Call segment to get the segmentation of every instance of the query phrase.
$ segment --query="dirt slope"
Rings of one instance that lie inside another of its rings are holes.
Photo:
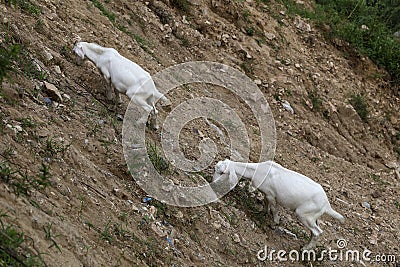
[[[394,254],[400,261],[400,200],[399,193],[400,165],[395,151],[400,145],[400,100],[384,81],[385,72],[338,41],[333,44],[326,42],[317,28],[302,18],[287,14],[283,6],[276,2],[220,0],[191,0],[187,7],[174,5],[177,1],[99,1],[35,1],[42,11],[38,15],[1,3],[1,43],[10,39],[23,45],[28,57],[41,72],[29,76],[22,67],[4,83],[0,100],[2,136],[0,140],[1,161],[12,169],[36,177],[42,173],[42,163],[49,167],[52,183],[44,190],[31,189],[27,196],[15,194],[15,188],[2,177],[0,189],[0,211],[9,215],[4,221],[19,227],[33,242],[29,245],[38,249],[48,266],[348,266],[363,266],[358,262],[333,261],[268,263],[257,260],[257,252],[265,247],[286,250],[299,249],[306,243],[309,234],[290,211],[283,211],[282,228],[271,229],[271,218],[264,212],[262,194],[248,192],[247,187],[237,188],[217,203],[195,208],[180,208],[167,206],[155,200],[143,204],[146,194],[137,185],[129,173],[123,155],[121,141],[122,122],[117,114],[123,114],[128,102],[127,98],[117,112],[111,111],[112,103],[106,101],[104,80],[91,63],[77,64],[71,50],[77,38],[114,48],[152,74],[178,63],[197,60],[217,61],[242,70],[257,83],[269,103],[275,118],[277,137],[276,161],[288,168],[301,172],[322,184],[334,208],[346,217],[346,222],[341,224],[326,216],[320,223],[324,231],[318,249],[335,248],[337,239],[345,239],[349,249],[362,251],[366,248],[376,253]],[[197,130],[215,137],[206,124],[188,125],[182,136],[182,147],[188,157],[196,157],[196,148],[200,138]],[[363,121],[348,100],[355,94],[362,94],[370,110],[367,122]],[[55,85],[63,96],[60,103],[47,104],[43,99],[48,96],[42,85],[43,75],[45,80]],[[174,107],[181,102],[202,94],[198,90],[181,88],[169,95]],[[159,141],[158,132],[148,132],[149,143]],[[251,126],[254,119],[243,110],[241,118]],[[257,160],[257,145],[252,145],[251,160]],[[283,101],[288,101],[294,110],[293,114],[284,108]],[[223,89],[215,88],[211,90],[216,96],[224,94]],[[214,169],[211,165],[203,174],[207,179]],[[253,139],[258,142],[256,128],[250,131]],[[363,261],[366,266],[381,266],[381,264]],[[161,110],[160,119],[166,118],[168,110]],[[219,160],[227,154],[222,151]]]

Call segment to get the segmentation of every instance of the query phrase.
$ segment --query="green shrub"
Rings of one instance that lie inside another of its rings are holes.
[[[362,121],[367,122],[368,120],[368,116],[369,112],[367,103],[366,102],[363,97],[359,94],[355,94],[357,95],[352,95],[349,101],[350,103],[354,108],[359,116],[362,120]]]
[[[13,65],[14,61],[17,60],[17,59],[19,55],[20,49],[19,45],[11,45],[7,47],[2,44],[1,46],[0,44],[0,87],[1,87],[3,80],[8,77],[8,73],[14,71],[15,71],[15,69]]]
[[[39,15],[41,12],[40,7],[35,4],[31,3],[31,1],[27,0],[5,0],[5,3],[8,4],[12,4],[19,7],[26,12],[33,15]]]
[[[190,10],[190,2],[187,0],[170,0],[171,5],[180,10],[184,12],[189,12]]]

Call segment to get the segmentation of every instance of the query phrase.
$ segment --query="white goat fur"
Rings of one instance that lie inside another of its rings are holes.
[[[82,60],[85,56],[95,64],[100,70],[107,81],[109,86],[107,93],[107,98],[112,99],[112,85],[114,85],[114,91],[117,99],[119,99],[119,92],[124,93],[135,103],[141,106],[145,111],[157,114],[157,111],[155,107],[155,103],[159,98],[164,102],[168,102],[168,99],[156,89],[154,82],[148,72],[135,63],[120,55],[115,49],[103,47],[94,43],[78,42],[75,46],[73,50]]]
[[[314,248],[319,237],[323,232],[319,227],[316,220],[325,213],[344,223],[344,217],[333,209],[330,204],[325,192],[320,184],[301,174],[287,169],[272,161],[268,161],[260,163],[243,163],[231,161],[227,159],[225,161],[221,161],[216,164],[213,181],[229,177],[229,181],[231,188],[238,183],[238,176],[251,179],[253,186],[264,192],[268,201],[268,210],[272,212],[275,224],[279,224],[279,217],[276,205],[277,203],[286,208],[293,209],[300,220],[312,233],[312,240],[303,249],[307,250]]]

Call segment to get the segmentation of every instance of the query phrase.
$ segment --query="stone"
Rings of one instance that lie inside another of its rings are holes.
[[[56,86],[50,83],[45,81],[44,84],[43,89],[46,94],[51,98],[51,100],[59,102],[62,102],[63,100],[61,93]]]

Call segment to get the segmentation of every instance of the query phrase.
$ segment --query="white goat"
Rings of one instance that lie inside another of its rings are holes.
[[[253,186],[257,187],[266,194],[266,198],[268,201],[268,211],[272,212],[275,224],[279,224],[279,217],[276,205],[277,203],[284,207],[295,211],[301,222],[311,231],[312,235],[311,241],[303,249],[308,250],[314,248],[319,237],[323,231],[318,227],[317,220],[322,214],[326,213],[344,223],[344,216],[333,210],[321,185],[303,175],[285,168],[278,164],[272,161],[268,161],[260,163],[243,163],[231,161],[227,159],[217,163],[215,169],[213,181],[229,178],[230,189],[238,183],[238,175],[252,180]]]
[[[155,102],[160,98],[164,103],[169,101],[166,97],[157,90],[153,81],[149,73],[135,63],[120,55],[115,49],[103,47],[97,44],[84,42],[81,41],[76,44],[73,50],[82,60],[85,56],[95,64],[99,68],[107,82],[107,97],[110,101],[112,98],[112,85],[114,85],[114,90],[117,100],[120,101],[119,92],[124,93],[135,103],[143,108],[146,112],[153,113],[154,117],[158,112],[155,107]],[[157,128],[157,124],[155,119],[155,128]]]

